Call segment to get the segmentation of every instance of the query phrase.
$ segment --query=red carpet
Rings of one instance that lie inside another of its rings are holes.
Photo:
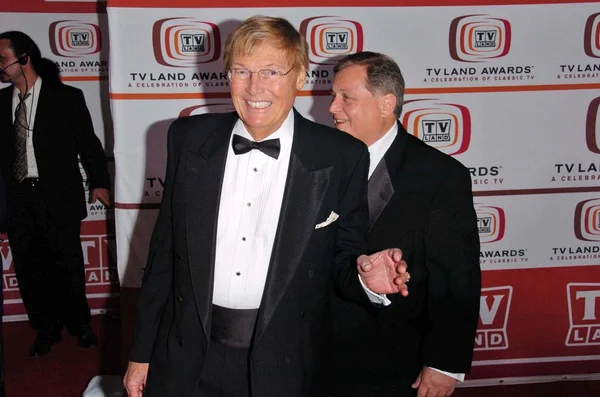
[[[48,355],[37,358],[28,357],[28,349],[35,339],[35,333],[26,322],[4,323],[5,371],[6,393],[7,397],[76,397],[81,396],[91,378],[100,374],[119,374],[120,330],[120,321],[103,316],[93,316],[91,325],[100,341],[100,347],[92,349],[84,349],[78,346],[76,338],[70,336],[67,332],[63,331],[61,342],[52,346],[52,350]]]
[[[93,349],[83,349],[78,346],[76,339],[63,332],[63,340],[52,347],[51,353],[41,358],[32,358],[27,355],[27,351],[35,336],[26,322],[4,323],[5,368],[6,390],[7,397],[80,397],[91,378],[97,375],[115,375],[120,373],[120,321],[106,316],[92,316],[92,327],[100,339],[100,347]],[[600,382],[558,382],[560,383],[456,389],[453,397],[600,397]]]

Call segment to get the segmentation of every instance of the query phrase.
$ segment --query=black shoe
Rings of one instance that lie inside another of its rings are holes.
[[[97,336],[93,333],[91,329],[87,328],[83,330],[82,330],[78,336],[77,337],[79,346],[83,347],[84,348],[93,348],[98,346],[98,340]]]
[[[56,343],[56,342],[60,341],[60,334],[56,333],[58,334],[50,335],[38,334],[35,341],[31,346],[29,350],[29,355],[32,357],[40,357],[45,355],[49,353],[51,349],[52,344]]]

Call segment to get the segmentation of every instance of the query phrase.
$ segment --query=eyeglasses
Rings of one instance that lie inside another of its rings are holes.
[[[265,82],[274,82],[278,80],[283,76],[285,76],[291,72],[294,68],[293,66],[291,69],[284,73],[280,71],[272,69],[264,69],[254,72],[249,70],[245,68],[233,68],[227,71],[227,75],[230,81],[240,82],[244,82],[249,80],[252,74],[257,74],[260,81]]]

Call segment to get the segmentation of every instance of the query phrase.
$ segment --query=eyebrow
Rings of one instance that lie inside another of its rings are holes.
[[[268,68],[277,67],[284,67],[278,64],[273,64],[273,63],[261,67],[260,70]],[[239,66],[237,67],[247,68],[249,68],[241,63],[235,62],[231,64],[234,67]]]

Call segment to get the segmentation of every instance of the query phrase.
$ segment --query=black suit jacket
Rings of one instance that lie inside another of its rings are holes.
[[[383,173],[375,172],[369,181],[370,229],[368,235],[368,251],[376,251],[390,247],[401,248],[411,276],[408,296],[391,295],[392,304],[376,311],[374,315],[355,304],[336,298],[333,305],[336,345],[334,368],[334,391],[341,395],[366,397],[395,396],[408,396],[413,394],[410,388],[422,367],[427,366],[455,373],[469,373],[479,312],[480,292],[479,239],[468,169],[456,160],[429,146],[406,132],[400,123],[398,135],[384,156]]]
[[[67,85],[55,83],[43,79],[39,96],[33,131],[33,143],[39,175],[40,184],[44,198],[53,218],[58,225],[64,225],[81,220],[87,216],[85,196],[78,160],[78,154],[87,172],[90,190],[97,188],[109,188],[110,184],[105,153],[98,138],[94,133],[92,121],[81,90]],[[0,90],[0,165],[8,197],[8,212],[10,217],[11,199],[11,192],[17,182],[12,171],[14,136],[12,105],[13,85]]]
[[[6,190],[3,179],[0,172],[0,234],[6,233],[7,229],[7,207]]]
[[[364,144],[344,133],[309,121],[295,112],[294,139],[284,197],[266,282],[250,352],[250,380],[253,397],[311,397],[326,395],[325,372],[331,344],[330,294],[334,286],[346,297],[364,305],[370,304],[359,284],[356,268],[356,257],[364,252],[367,221],[366,190],[368,163],[368,152]],[[185,397],[191,395],[199,379],[210,337],[217,221],[224,169],[232,130],[239,117],[234,113],[195,116],[177,120],[171,125],[168,136],[168,157],[164,195],[151,241],[150,252],[138,303],[131,354],[132,362],[150,362],[145,397]],[[327,227],[315,229],[316,225],[326,220],[333,210],[340,218]]]

